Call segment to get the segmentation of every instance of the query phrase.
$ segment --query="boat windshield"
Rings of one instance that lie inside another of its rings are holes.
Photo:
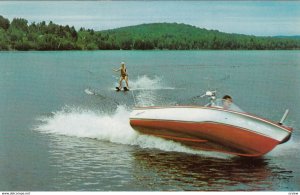
[[[214,102],[207,105],[213,107],[221,108],[234,111],[243,112],[244,112],[243,110],[238,107],[238,106],[231,102],[227,100],[221,99],[215,99],[217,100],[213,101]]]

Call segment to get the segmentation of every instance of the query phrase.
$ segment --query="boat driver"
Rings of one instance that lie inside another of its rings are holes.
[[[231,96],[227,95],[223,96],[222,100],[223,104],[223,108],[225,109],[229,109],[233,101]]]

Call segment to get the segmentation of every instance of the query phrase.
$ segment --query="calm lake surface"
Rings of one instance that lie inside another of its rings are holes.
[[[92,51],[61,52],[0,52],[0,191],[162,191],[166,190],[175,191],[189,190],[202,191],[300,191],[300,185],[300,51]],[[286,109],[291,109],[285,124],[294,127],[294,134],[289,142],[278,146],[271,152],[259,159],[244,158],[209,152],[194,151],[177,143],[139,134],[129,126],[129,113],[134,104],[141,105],[201,104],[204,100],[197,97],[209,89],[217,89],[219,96],[230,94],[236,104],[246,111],[278,122]],[[118,75],[111,70],[118,67],[121,61],[126,62],[129,75],[129,85],[133,90],[129,92],[115,92],[114,88],[117,84]]]

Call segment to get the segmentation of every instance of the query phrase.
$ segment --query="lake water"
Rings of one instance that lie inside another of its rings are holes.
[[[0,191],[7,191],[148,191],[180,191],[184,190],[203,191],[300,191],[300,157],[299,153],[300,143],[300,51],[82,51],[71,51],[69,52],[0,52]],[[294,127],[294,134],[289,142],[278,146],[271,152],[260,158],[248,159],[211,152],[194,151],[174,142],[138,134],[129,125],[129,110],[135,105],[156,105],[199,104],[203,101],[197,97],[209,89],[217,89],[219,96],[230,94],[236,104],[246,111],[278,122],[285,110],[291,109],[285,124]],[[129,92],[115,92],[114,88],[117,84],[118,74],[113,73],[112,68],[117,68],[122,60],[126,62],[129,75],[129,85],[133,90]]]

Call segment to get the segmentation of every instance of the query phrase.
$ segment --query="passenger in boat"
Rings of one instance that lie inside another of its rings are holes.
[[[222,99],[223,103],[223,108],[225,109],[229,109],[233,101],[231,96],[227,95],[225,95],[225,97],[224,95]]]
[[[122,87],[122,81],[125,80],[126,84],[126,86],[129,90],[128,80],[128,76],[126,67],[124,62],[121,62],[121,67],[118,69],[112,69],[116,72],[120,71],[119,87],[120,90]]]

